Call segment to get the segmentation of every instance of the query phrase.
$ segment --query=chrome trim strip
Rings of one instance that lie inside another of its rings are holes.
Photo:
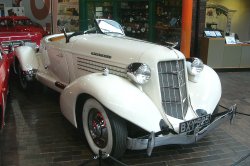
[[[124,68],[108,64],[97,62],[92,60],[79,57],[77,57],[77,67],[79,70],[83,70],[91,73],[102,72],[104,68],[108,68],[111,74],[117,75],[122,77],[127,78],[127,73],[126,68]]]

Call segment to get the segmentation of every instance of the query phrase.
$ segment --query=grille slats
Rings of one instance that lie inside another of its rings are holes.
[[[180,72],[184,72],[184,70],[181,70],[179,71],[166,72],[157,72],[160,74],[172,74],[176,75]]]
[[[175,86],[177,87],[171,86],[164,86],[161,88],[168,88],[175,89],[179,89],[179,87]],[[183,84],[179,86],[184,86],[186,84]]]
[[[169,115],[179,119],[183,119],[185,117],[188,107],[187,93],[186,84],[186,80],[184,66],[184,62],[183,60],[179,60],[177,61],[171,61],[159,62],[158,65],[158,71],[160,86],[161,91],[162,105],[165,111],[165,113]]]
[[[118,75],[125,78],[127,77],[126,70],[127,69],[116,66],[99,62],[93,60],[87,59],[81,57],[77,57],[77,66],[79,70],[83,70],[91,73],[100,72],[102,72],[104,68],[108,67],[107,68],[109,69],[109,73],[112,74]]]

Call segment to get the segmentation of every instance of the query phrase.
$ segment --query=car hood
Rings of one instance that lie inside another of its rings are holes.
[[[176,58],[174,54],[168,54],[173,51],[168,48],[161,46],[148,42],[126,37],[117,37],[100,34],[84,34],[86,35],[75,36],[70,39],[71,50],[80,54],[84,53],[86,55],[97,56],[95,57],[110,59],[111,61],[125,64],[129,64],[135,62],[139,62],[142,56],[144,60],[146,59],[150,60],[151,59],[165,59],[166,56],[173,55],[172,59]],[[164,56],[162,53],[158,55],[157,50],[164,50]]]

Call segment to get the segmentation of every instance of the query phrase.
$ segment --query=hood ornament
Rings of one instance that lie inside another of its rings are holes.
[[[103,71],[103,75],[106,76],[109,74],[109,70],[106,66]]]

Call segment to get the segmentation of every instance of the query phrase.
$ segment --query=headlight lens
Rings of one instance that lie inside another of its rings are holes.
[[[203,64],[202,60],[198,59],[200,58],[193,57],[187,60],[188,61],[187,64],[187,68],[190,75],[195,75],[193,76],[197,75],[202,72],[203,68],[204,68],[204,64]]]
[[[127,68],[127,73],[130,79],[131,79],[136,83],[141,85],[147,83],[149,80],[151,76],[151,71],[148,65],[141,63],[134,63],[130,64]]]

